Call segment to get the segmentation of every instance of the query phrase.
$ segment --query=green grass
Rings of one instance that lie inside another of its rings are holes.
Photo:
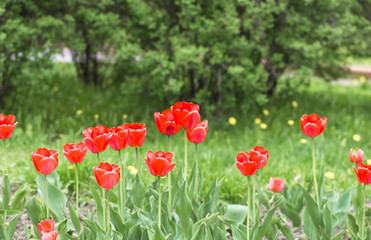
[[[292,96],[276,96],[264,107],[256,106],[247,114],[234,113],[216,120],[209,116],[209,131],[206,140],[199,145],[199,160],[206,192],[208,184],[217,179],[222,180],[221,197],[227,201],[239,203],[246,194],[246,180],[235,167],[236,155],[260,144],[269,150],[269,160],[265,168],[257,172],[261,185],[267,185],[270,177],[278,177],[286,179],[288,188],[296,182],[307,185],[311,179],[312,171],[311,144],[310,139],[303,134],[300,128],[300,117],[304,114],[317,113],[328,118],[327,126],[323,134],[315,138],[317,166],[317,174],[322,166],[326,166],[326,170],[335,173],[335,180],[326,179],[325,189],[336,189],[340,192],[351,186],[356,186],[357,180],[348,157],[350,148],[362,148],[365,153],[365,159],[371,158],[371,130],[370,125],[371,113],[370,109],[371,97],[370,85],[366,84],[355,86],[334,86],[314,79],[309,86],[305,86]],[[10,174],[13,184],[29,184],[36,194],[35,180],[37,175],[31,159],[31,152],[42,146],[57,150],[59,154],[59,164],[56,170],[60,177],[64,191],[72,192],[74,180],[74,169],[69,168],[70,164],[63,154],[63,144],[83,141],[81,133],[83,129],[100,124],[112,127],[123,123],[122,114],[128,114],[127,122],[145,122],[147,126],[147,138],[143,146],[139,151],[141,164],[141,177],[147,186],[156,179],[150,175],[144,160],[146,151],[167,151],[167,137],[160,134],[155,125],[153,117],[154,111],[161,111],[168,106],[155,107],[153,103],[131,106],[131,99],[124,99],[119,94],[119,89],[102,90],[84,87],[76,79],[63,84],[53,83],[40,92],[40,99],[29,99],[31,105],[34,109],[28,110],[27,99],[18,100],[25,106],[16,106],[14,112],[5,112],[16,114],[19,124],[13,135],[7,142],[9,160],[11,168]],[[96,156],[88,152],[86,158],[79,168],[82,191],[86,198],[91,198],[88,192],[89,185],[94,181],[93,166],[97,165]],[[171,150],[174,154],[174,162],[178,163],[176,169],[180,169],[184,161],[183,132],[171,137]],[[118,154],[109,147],[101,155],[101,160],[113,163],[118,163]],[[135,165],[135,150],[129,146],[125,152],[129,165]],[[192,167],[194,159],[194,145],[188,143],[188,159]],[[262,129],[253,121],[258,117],[269,127]],[[228,119],[231,115],[237,119],[237,124],[233,126],[228,124]],[[353,140],[353,134],[358,134],[362,137],[358,143]],[[292,106],[292,100],[299,102],[297,109]],[[270,113],[267,117],[263,113],[263,109],[268,109]],[[294,125],[290,126],[287,120],[294,120]],[[308,143],[302,144],[300,139],[306,139]],[[81,115],[76,114],[77,109],[83,111]],[[94,119],[94,114],[99,114],[99,119]],[[51,91],[53,84],[55,88]]]

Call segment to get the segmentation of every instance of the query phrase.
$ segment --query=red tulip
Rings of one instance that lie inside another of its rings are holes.
[[[110,136],[107,127],[100,125],[99,125],[94,128],[93,127],[85,129],[82,133],[83,135],[85,144],[89,150],[93,153],[97,153],[102,152],[107,148],[109,142]]]
[[[365,165],[361,163],[358,163],[357,170],[358,168],[358,173],[356,170],[354,166],[353,165],[354,172],[355,172],[357,176],[357,181],[358,179],[359,183],[362,183],[367,185],[371,183],[371,165]]]
[[[205,139],[208,129],[208,121],[206,120],[203,121],[196,124],[191,128],[187,130],[187,137],[190,142],[197,144],[201,143]]]
[[[324,130],[326,126],[327,120],[327,118],[323,117],[324,118],[320,118],[320,116],[316,114],[310,114],[309,116],[307,115],[303,115],[301,118],[300,122],[302,131],[309,137],[315,137],[321,134]]]
[[[95,166],[93,169],[94,171],[95,177],[98,183],[102,188],[109,189],[113,188],[118,182],[120,178],[120,167],[114,164],[110,164],[106,162],[101,162],[99,166]]]
[[[247,176],[254,175],[258,169],[258,165],[257,161],[254,161],[250,159],[250,154],[247,152],[242,152],[244,153],[239,153],[237,156],[237,160],[236,165],[243,175]]]
[[[174,119],[174,117],[172,111],[168,109],[167,109],[162,112],[163,113],[156,112],[154,115],[155,120],[157,128],[158,128],[161,133],[169,136],[173,135],[179,132],[180,130]]]
[[[31,156],[35,167],[37,171],[41,174],[47,175],[54,171],[58,164],[58,152],[54,150],[49,150],[45,148],[39,148],[36,152],[32,152]]]
[[[149,151],[146,154],[146,156],[145,160],[152,175],[155,176],[159,176],[163,177],[175,167],[176,163],[171,164],[172,159],[174,155],[170,152],[165,153],[161,151],[155,152]]]
[[[278,192],[278,193],[282,191],[285,185],[285,181],[279,178],[270,178],[269,185],[269,189],[272,191]]]
[[[171,110],[174,116],[175,121],[179,127],[186,129],[192,128],[194,125],[200,121],[199,106],[196,104],[191,103],[182,101],[184,102],[177,102],[173,107],[172,105]]]
[[[357,149],[357,152],[355,152],[351,147],[350,151],[349,156],[350,161],[354,163],[359,163],[363,161],[364,157],[364,153],[361,149]]]
[[[18,122],[14,123],[15,119],[15,116],[13,115],[9,115],[7,116],[3,114],[0,114],[0,139],[6,139],[10,138],[13,132],[13,131],[18,124]]]
[[[268,160],[269,156],[269,152],[263,147],[259,146],[254,147],[256,148],[251,148],[250,153],[250,161],[256,161],[258,165],[258,169],[259,169],[263,168],[266,164]]]
[[[144,123],[138,124],[139,123],[127,124],[129,123],[125,124],[124,123],[124,127],[129,130],[129,137],[128,144],[132,147],[138,147],[142,146],[146,137],[146,133],[147,133],[146,127]]]
[[[112,149],[117,150],[115,151],[121,150],[126,148],[128,143],[129,137],[129,130],[124,127],[124,125],[122,125],[116,128],[114,127],[109,129],[109,131],[112,134],[110,139],[109,144],[110,145]]]
[[[87,152],[87,148],[83,142],[81,142],[77,144],[66,144],[63,146],[64,150],[64,154],[66,157],[72,164],[77,163],[81,163],[83,160]]]
[[[55,224],[54,220],[47,219],[43,221],[42,221],[38,224],[38,228],[41,236],[41,240],[56,240],[57,238],[57,233],[55,230]]]

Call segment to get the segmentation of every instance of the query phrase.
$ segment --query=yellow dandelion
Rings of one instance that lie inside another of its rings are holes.
[[[263,113],[266,117],[267,116],[270,114],[269,110],[265,109],[264,108]]]
[[[357,79],[353,79],[353,81],[352,81],[354,85],[355,85],[359,84],[359,80]]]
[[[138,171],[135,167],[134,169],[130,170],[130,174],[135,175],[139,172]]]
[[[122,118],[125,120],[126,118],[127,120],[128,115],[127,114],[123,114]]]
[[[73,170],[75,167],[75,165],[70,165],[69,164],[68,169]]]
[[[367,82],[366,81],[366,80],[365,76],[361,76],[360,78],[360,82],[363,83]]]
[[[94,117],[95,119],[99,119],[99,114],[95,114]]]
[[[358,134],[354,134],[353,136],[353,140],[357,142],[359,142],[361,140],[361,136]]]
[[[84,110],[79,109],[81,110],[77,110],[76,113],[76,115],[82,115],[83,111]]]
[[[130,170],[135,169],[135,167],[130,165],[126,167],[128,168],[126,169]]]
[[[260,124],[261,123],[261,119],[259,118],[257,118],[254,120],[255,124]]]
[[[367,161],[367,165],[371,165],[371,159],[370,159],[368,160]]]
[[[329,180],[333,180],[335,178],[335,174],[332,172],[326,172],[325,174],[326,178],[331,179]]]
[[[292,120],[288,120],[288,125],[292,126],[293,124],[294,126],[294,121]]]
[[[298,102],[294,100],[292,102],[292,107],[297,108],[298,106]]]
[[[228,181],[227,177],[224,181],[225,182],[227,183]]]
[[[237,121],[236,118],[232,117],[231,116],[228,120],[229,124],[232,125],[236,125]]]
[[[300,140],[300,143],[305,144],[307,143],[307,140],[303,138],[303,139]]]
[[[268,124],[262,123],[260,125],[261,130],[262,129],[267,129],[268,126],[266,125]]]

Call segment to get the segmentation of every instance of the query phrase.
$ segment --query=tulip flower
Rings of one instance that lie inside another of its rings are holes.
[[[363,162],[364,157],[364,153],[361,149],[357,149],[357,152],[355,152],[351,147],[350,151],[349,156],[350,161],[354,163],[359,163]]]
[[[206,137],[206,136],[208,129],[208,121],[206,120],[203,121],[196,124],[191,128],[187,130],[187,137],[190,142],[197,144],[201,143]]]
[[[54,171],[58,164],[58,152],[54,150],[49,150],[45,148],[39,148],[36,152],[32,152],[31,154],[34,165],[36,169],[40,174],[47,175]]]
[[[107,199],[107,239],[109,239],[110,227],[110,216],[109,195],[109,189],[113,188],[118,182],[120,178],[120,167],[114,164],[110,164],[106,162],[101,162],[98,167],[96,166],[93,168],[96,180],[99,185],[100,186],[108,192],[106,193]]]
[[[55,224],[54,220],[47,219],[42,221],[38,224],[38,228],[41,236],[41,240],[56,240],[57,238],[57,233],[55,230]]]
[[[175,167],[176,163],[171,164],[173,156],[174,155],[170,152],[165,153],[161,151],[155,152],[149,151],[146,153],[146,157],[145,160],[150,171],[153,176],[157,176],[158,178],[159,196],[158,217],[158,223],[159,229],[161,226],[161,191],[160,178],[165,176]]]
[[[81,142],[77,144],[66,144],[63,146],[64,150],[64,154],[69,161],[73,164],[80,163],[82,162],[87,152],[87,148],[83,142]]]
[[[110,133],[108,131],[107,127],[100,125],[99,125],[94,128],[95,127],[86,128],[88,129],[83,130],[82,135],[83,135],[85,144],[89,150],[93,153],[98,153],[102,152],[107,148],[109,141],[110,137]],[[98,157],[99,159],[99,154]]]
[[[326,117],[322,117],[322,119],[319,115],[312,113],[314,114],[307,115],[303,115],[301,118],[300,122],[302,131],[307,135],[307,136],[312,138],[312,158],[313,162],[312,167],[313,165],[313,176],[314,188],[316,197],[316,201],[318,205],[320,204],[318,188],[315,170],[316,170],[315,163],[315,155],[314,142],[314,138],[322,133],[326,127],[327,119]]]
[[[78,198],[79,193],[78,188],[79,184],[78,171],[78,164],[76,163],[81,163],[86,155],[87,151],[87,148],[83,142],[81,142],[77,144],[66,144],[63,146],[64,150],[64,154],[69,161],[73,164],[75,164],[76,173],[76,208],[77,216],[79,211]]]
[[[48,194],[47,179],[47,175],[54,171],[58,164],[58,152],[54,150],[49,150],[45,148],[39,148],[36,152],[32,152],[31,154],[34,165],[36,169],[39,173],[44,175],[46,193],[47,207],[47,218],[49,218],[49,201]]]
[[[358,162],[357,170],[356,169],[354,166],[353,169],[357,176],[357,179],[359,183],[367,185],[371,183],[371,166],[369,165],[365,165],[360,162],[359,164]],[[358,170],[358,173],[357,171]]]
[[[18,124],[18,122],[14,123],[16,117],[13,115],[9,115],[7,116],[3,114],[0,114],[0,139],[6,139],[10,138],[15,128]]]
[[[282,191],[285,185],[285,181],[279,178],[270,178],[269,185],[269,189],[272,191],[278,192],[278,193]]]
[[[257,162],[258,168],[258,169],[262,169],[266,164],[269,157],[269,153],[265,148],[260,146],[256,146],[255,148],[251,148],[250,153],[250,161],[254,161]]]
[[[178,126],[187,130],[187,129],[191,128],[197,123],[200,121],[199,106],[196,104],[188,102],[177,102],[173,107],[172,105],[171,110],[174,116],[174,119]]]
[[[125,175],[126,163],[122,161],[121,154],[121,150],[125,149],[127,147],[129,138],[129,130],[122,125],[118,127],[116,127],[110,128],[109,131],[112,135],[110,139],[109,145],[110,145],[112,149],[117,150],[119,155],[120,169],[122,170],[122,174],[120,174],[120,186],[119,190],[120,196],[120,212],[123,219],[124,221],[124,204],[125,188],[123,191],[123,185],[126,180]]]
[[[326,126],[327,120],[327,118],[325,117],[320,118],[320,116],[316,114],[310,114],[309,116],[307,115],[303,115],[301,118],[300,122],[302,131],[309,137],[313,138],[321,134],[324,130]]]
[[[95,177],[99,186],[100,186],[105,189],[110,189],[114,187],[118,182],[120,177],[120,167],[114,164],[110,164],[106,162],[101,162],[98,167],[96,165],[93,170],[94,170]]]
[[[147,130],[145,124],[143,123],[140,124],[136,123],[130,124],[126,123],[128,124],[124,124],[124,127],[129,130],[129,138],[128,143],[131,147],[135,147],[136,151],[136,157],[138,173],[139,173],[139,164],[138,151],[138,147],[142,146],[146,137]]]
[[[7,116],[3,114],[0,114],[0,139],[4,140],[3,141],[4,159],[4,169],[6,174],[8,170],[8,166],[7,162],[5,140],[6,139],[10,138],[15,128],[18,124],[18,122],[14,123],[15,119],[15,116],[13,115],[9,115]]]
[[[250,158],[250,154],[247,152],[242,152],[244,153],[239,153],[237,156],[237,160],[236,165],[243,175],[248,176],[254,175],[258,169],[258,159],[261,159],[261,157],[252,159]]]
[[[192,128],[196,123],[200,122],[199,106],[196,104],[188,102],[177,102],[173,107],[172,105],[171,110],[174,116],[174,119],[178,126],[186,130]],[[185,156],[184,159],[184,180],[187,180],[187,134],[185,131],[184,136],[184,144],[185,142],[184,151]]]
[[[163,134],[170,136],[175,134],[179,132],[180,130],[180,128],[175,121],[172,111],[168,109],[167,109],[162,112],[163,113],[157,112],[154,115],[154,116],[157,128]]]

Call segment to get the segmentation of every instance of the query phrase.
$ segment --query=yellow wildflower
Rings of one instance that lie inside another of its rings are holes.
[[[231,116],[228,120],[229,124],[232,125],[236,125],[237,121],[236,118],[232,117]]]
[[[261,130],[262,129],[267,129],[268,126],[266,125],[268,124],[262,123],[260,125]]]
[[[79,109],[81,110],[77,110],[76,113],[76,115],[82,115],[83,111],[84,110]]]
[[[298,106],[298,105],[297,101],[293,100],[292,102],[292,106],[295,108],[299,107]]]
[[[260,124],[261,123],[261,119],[260,118],[256,118],[254,122],[256,123],[254,124]]]
[[[263,113],[266,117],[267,116],[270,114],[269,110],[265,109],[264,108]]]
[[[371,165],[371,159],[370,159],[368,160],[367,161],[367,165]]]
[[[361,76],[360,78],[360,82],[363,83],[367,82],[366,81],[366,80],[365,76]]]
[[[307,140],[303,138],[304,139],[302,139],[299,141],[303,144],[306,144],[307,142]]]
[[[331,179],[329,180],[333,180],[335,178],[335,174],[332,172],[326,172],[325,174],[326,178]]]
[[[353,140],[357,142],[359,142],[361,140],[361,136],[358,134],[354,134],[353,136]]]
[[[128,115],[127,117],[127,114],[123,114],[122,118],[125,119],[127,119]]]
[[[292,126],[293,124],[294,126],[294,121],[292,120],[288,120],[288,125]]]
[[[69,165],[68,168],[68,169],[73,170],[75,167],[75,165],[71,164],[73,165]]]
[[[95,114],[94,117],[95,119],[99,119],[99,114]]]

